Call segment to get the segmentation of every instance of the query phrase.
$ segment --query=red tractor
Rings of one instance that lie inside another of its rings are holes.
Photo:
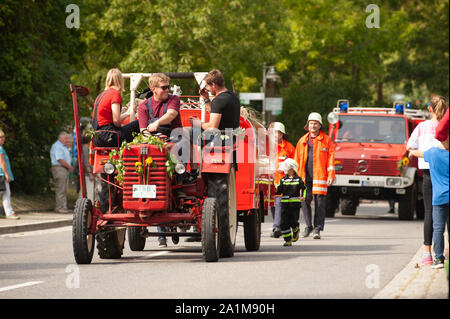
[[[177,244],[181,236],[200,236],[204,261],[213,262],[222,257],[233,257],[238,221],[244,222],[245,247],[250,251],[256,251],[260,248],[261,225],[267,210],[269,188],[257,182],[266,173],[259,159],[268,155],[259,153],[256,144],[257,134],[265,134],[265,129],[258,123],[241,116],[240,123],[242,134],[235,139],[232,145],[203,145],[197,149],[200,159],[200,174],[194,183],[182,184],[176,182],[176,175],[184,173],[185,167],[177,166],[173,175],[167,170],[167,166],[171,165],[169,151],[173,145],[169,137],[161,136],[151,137],[156,143],[142,142],[129,145],[121,153],[122,176],[118,180],[118,169],[111,160],[118,157],[119,147],[92,147],[95,183],[107,183],[109,190],[109,207],[107,213],[102,213],[97,197],[92,201],[86,197],[85,174],[82,162],[82,151],[78,103],[78,96],[85,96],[89,94],[89,89],[71,84],[80,177],[81,198],[76,201],[73,223],[73,248],[75,259],[78,264],[89,264],[92,260],[96,240],[99,257],[103,259],[122,257],[127,230],[129,246],[132,251],[143,251],[148,236],[171,236],[173,243]],[[182,103],[181,114],[183,126],[189,126],[189,117],[194,115],[205,120],[209,115],[205,108],[198,107],[199,103]],[[151,73],[123,74],[130,79],[131,97],[130,105],[134,105],[135,91],[142,79],[151,75]],[[165,73],[172,79],[196,79],[199,86],[206,73],[189,73]],[[150,226],[165,226],[166,232],[148,232]],[[184,196],[176,196],[181,188]],[[108,178],[101,178],[99,174],[107,174]]]
[[[327,217],[333,217],[339,205],[343,215],[355,215],[361,199],[395,200],[398,204],[399,220],[410,220],[414,218],[414,211],[419,219],[423,217],[424,211],[421,191],[422,175],[421,170],[417,170],[417,159],[415,158],[410,162],[406,157],[407,153],[406,148],[408,139],[417,124],[426,119],[427,115],[424,111],[411,109],[407,104],[401,101],[394,102],[393,108],[349,107],[349,100],[339,100],[336,108],[328,115],[329,129],[329,134],[335,144],[335,165],[336,177],[334,182],[328,190],[327,199]]]

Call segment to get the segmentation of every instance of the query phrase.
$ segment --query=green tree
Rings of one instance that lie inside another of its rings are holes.
[[[12,187],[28,193],[39,192],[48,189],[50,160],[49,151],[51,144],[56,141],[58,132],[72,121],[72,107],[69,86],[69,78],[78,62],[78,56],[83,52],[78,40],[79,33],[74,29],[67,29],[65,22],[66,17],[65,8],[69,1],[2,1],[0,8],[0,47],[2,51],[0,58],[0,115],[0,125],[8,136],[5,146],[11,159],[15,177]]]

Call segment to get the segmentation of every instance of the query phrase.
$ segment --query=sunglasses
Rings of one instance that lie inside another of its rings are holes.
[[[167,85],[163,86],[159,86],[159,88],[161,88],[163,90],[169,90],[170,89],[170,85]]]

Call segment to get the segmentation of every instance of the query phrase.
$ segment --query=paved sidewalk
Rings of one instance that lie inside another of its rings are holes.
[[[15,233],[29,231],[40,230],[59,227],[65,226],[72,225],[73,215],[72,213],[66,214],[57,213],[53,211],[46,212],[15,212],[21,218],[17,220],[12,220],[8,219],[0,218],[0,235],[5,234]]]

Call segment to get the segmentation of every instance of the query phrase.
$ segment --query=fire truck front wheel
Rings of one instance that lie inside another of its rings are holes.
[[[341,198],[340,202],[341,208],[341,214],[344,215],[348,215],[353,216],[356,214],[357,208],[359,204],[359,199],[357,198],[352,197],[350,198]]]
[[[76,202],[73,219],[73,230],[72,234],[73,248],[74,256],[77,264],[90,264],[92,260],[95,246],[95,238],[93,234],[90,234],[91,225],[92,221],[92,204],[90,200],[86,198],[79,198]]]
[[[417,195],[416,192],[416,183],[414,183],[414,184],[407,188],[406,189],[406,193],[402,196],[399,199],[399,204],[398,208],[399,220],[412,220],[414,219],[414,215],[416,208]]]

